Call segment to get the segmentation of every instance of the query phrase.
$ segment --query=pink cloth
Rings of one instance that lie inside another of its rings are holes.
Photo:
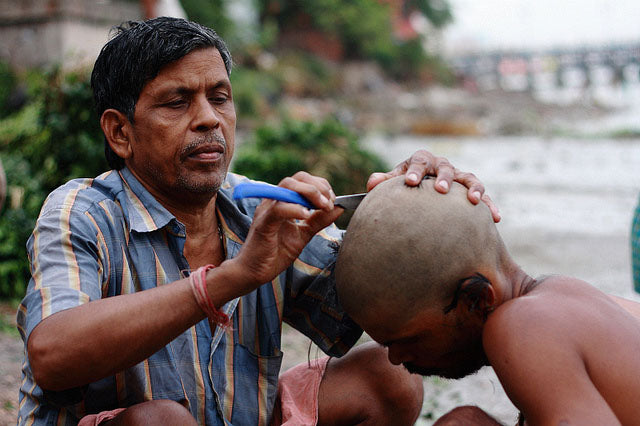
[[[118,408],[113,410],[108,411],[104,411],[97,414],[88,415],[83,417],[78,424],[78,426],[97,426],[106,421],[111,420],[127,408]]]
[[[278,392],[271,426],[315,426],[318,421],[318,398],[320,384],[330,357],[324,357],[319,359],[302,363],[286,371],[279,376]],[[127,408],[119,408],[114,410],[106,411],[86,416],[81,419],[77,426],[97,426],[106,421],[111,420]]]
[[[316,425],[318,420],[318,397],[320,384],[330,357],[324,357],[319,359],[299,364],[280,375],[278,387],[278,395],[271,426],[281,425],[292,426],[309,426]]]

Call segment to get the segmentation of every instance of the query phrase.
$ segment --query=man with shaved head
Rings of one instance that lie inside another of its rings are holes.
[[[407,187],[401,179],[394,178],[379,185],[369,193],[352,218],[340,248],[335,271],[339,299],[346,312],[375,340],[387,347],[390,362],[402,364],[411,372],[459,379],[486,365],[492,366],[511,400],[521,412],[524,421],[530,425],[581,425],[638,424],[637,408],[640,397],[640,328],[638,304],[606,295],[584,281],[564,276],[547,276],[534,279],[521,269],[509,255],[486,206],[468,204],[465,188],[455,183],[447,196],[437,193],[430,178],[417,187]],[[440,419],[437,424],[498,424],[478,407],[459,407]]]

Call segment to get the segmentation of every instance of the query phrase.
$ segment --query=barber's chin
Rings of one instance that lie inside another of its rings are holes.
[[[208,176],[204,178],[179,179],[177,187],[186,193],[197,195],[212,195],[217,192],[224,181],[224,176]]]

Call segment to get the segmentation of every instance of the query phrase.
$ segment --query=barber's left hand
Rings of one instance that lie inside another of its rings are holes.
[[[418,150],[410,158],[397,165],[392,171],[385,173],[373,173],[366,184],[368,192],[381,182],[396,176],[405,175],[405,183],[410,186],[417,186],[426,175],[436,176],[435,189],[444,194],[448,192],[454,180],[468,188],[468,198],[471,203],[476,204],[481,201],[487,205],[491,212],[494,222],[499,222],[501,218],[497,207],[486,193],[484,186],[473,173],[463,172],[454,167],[446,158],[436,156],[425,150]]]

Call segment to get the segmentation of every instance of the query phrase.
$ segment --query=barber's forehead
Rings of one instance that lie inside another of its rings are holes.
[[[231,85],[230,81],[220,52],[215,47],[196,49],[173,62],[167,64],[160,69],[155,77],[145,83],[147,87],[151,84],[156,85],[163,81],[167,84],[176,80],[197,80],[207,76],[216,76],[216,81]],[[184,67],[192,67],[194,72],[185,73],[181,73]]]
[[[225,64],[222,56],[219,50],[213,46],[205,46],[207,47],[202,47],[192,50],[179,58],[162,66],[158,72],[161,73],[168,68],[176,67],[195,61],[203,61],[206,66],[220,66],[222,71],[226,72]]]

